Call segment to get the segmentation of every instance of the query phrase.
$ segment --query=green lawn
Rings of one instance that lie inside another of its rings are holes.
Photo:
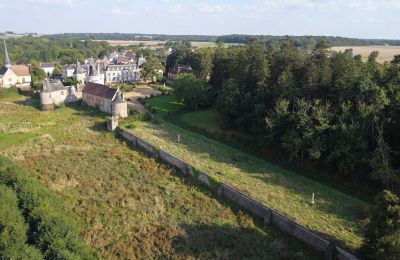
[[[168,113],[171,113],[183,108],[183,104],[180,103],[174,95],[162,95],[160,96],[154,97],[146,99],[146,103],[147,103],[153,108],[156,110],[157,115],[164,116]]]
[[[238,150],[200,135],[193,133],[161,120],[162,124],[154,124],[146,122],[138,122],[136,129],[128,129],[136,135],[148,141],[158,147],[187,162],[202,171],[221,181],[236,187],[246,194],[250,195],[268,206],[288,216],[302,224],[328,237],[353,250],[357,250],[362,243],[361,222],[364,211],[368,205],[360,200],[300,175],[282,168]],[[316,203],[313,207],[308,203],[311,199],[312,193],[315,193]],[[204,114],[196,114],[197,120],[201,120]],[[179,133],[180,139],[179,144],[177,137]],[[190,122],[197,121],[191,118]],[[195,123],[199,125],[204,123]]]
[[[19,96],[8,96],[0,99],[0,138],[8,140],[0,145],[0,154],[5,155],[21,166],[62,199],[65,209],[72,214],[81,225],[83,238],[97,252],[99,259],[146,259],[150,258],[185,259],[234,258],[315,259],[322,257],[276,229],[264,230],[248,215],[229,203],[216,199],[212,194],[189,180],[182,178],[172,170],[128,146],[105,129],[105,115],[81,106],[67,107],[45,112],[37,109],[38,101]],[[11,141],[20,134],[16,141]]]
[[[209,109],[202,110],[191,112],[186,113],[181,116],[180,119],[183,123],[188,125],[189,126],[197,128],[208,132],[213,133],[221,132],[221,117],[219,113],[210,107]]]

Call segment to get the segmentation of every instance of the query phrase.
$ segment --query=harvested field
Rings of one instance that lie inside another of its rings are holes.
[[[375,51],[379,51],[379,55],[377,61],[381,63],[392,60],[395,55],[400,55],[400,46],[338,46],[336,47],[332,47],[331,50],[336,51],[344,51],[347,49],[353,49],[353,54],[356,55],[361,54],[363,58],[363,60],[366,60],[371,52]]]

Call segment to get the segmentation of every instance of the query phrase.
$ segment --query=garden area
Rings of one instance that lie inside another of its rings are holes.
[[[217,199],[208,191],[179,176],[175,171],[131,148],[106,130],[105,120],[106,115],[81,105],[68,106],[51,111],[39,111],[38,100],[21,96],[12,90],[2,91],[0,93],[0,155],[7,157],[20,168],[25,176],[34,180],[61,202],[61,211],[68,212],[79,227],[81,239],[92,249],[96,257],[104,259],[117,258],[131,259],[138,258],[206,259],[213,258],[266,258],[293,259],[318,259],[322,257],[290,237],[273,228],[265,230],[250,216],[233,205]],[[7,188],[0,187],[0,196],[14,202],[13,215],[20,216],[19,209],[15,205],[15,191],[12,185]],[[2,208],[2,213],[12,209]],[[3,179],[4,174],[3,169],[0,173]],[[143,124],[139,129],[145,129]],[[42,257],[37,253],[37,259]]]

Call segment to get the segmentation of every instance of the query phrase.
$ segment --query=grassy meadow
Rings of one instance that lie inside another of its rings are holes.
[[[173,95],[168,98],[164,96],[147,99],[147,103],[153,106],[155,104],[156,114],[162,116],[168,120],[160,120],[162,124],[156,125],[146,122],[139,122],[136,128],[130,130],[142,138],[191,164],[200,170],[222,181],[232,185],[256,199],[304,225],[353,250],[357,250],[361,245],[362,241],[361,222],[368,204],[360,200],[288,170],[282,168],[246,153],[177,126],[173,122],[178,120],[178,125],[192,127],[203,130],[210,133],[222,131],[220,127],[221,120],[216,111],[212,109],[179,113],[178,107],[172,107],[168,102],[163,106],[162,101],[174,100]],[[313,207],[308,203],[311,199],[312,193],[315,193],[316,203]],[[176,141],[179,133],[180,142]]]
[[[84,106],[69,106],[50,111],[39,111],[37,100],[0,90],[0,154],[8,157],[25,169],[58,196],[64,202],[64,207],[81,225],[82,237],[97,253],[98,258],[105,259],[167,258],[172,259],[246,258],[269,259],[317,259],[322,257],[276,229],[263,230],[251,217],[231,204],[218,200],[206,190],[186,179],[180,177],[175,171],[131,148],[105,129],[105,115]],[[152,135],[154,129],[148,128]]]

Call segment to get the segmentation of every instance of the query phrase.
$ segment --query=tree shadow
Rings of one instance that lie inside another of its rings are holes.
[[[38,110],[42,110],[40,108],[40,100],[34,97],[27,97],[27,98],[19,100],[13,101],[14,103],[19,105],[32,107]]]
[[[196,158],[196,162],[203,164],[201,170],[208,174],[214,175],[228,184],[232,185],[247,195],[258,194],[254,198],[263,202],[260,198],[264,198],[264,204],[268,205],[270,189],[267,185],[273,185],[278,196],[294,194],[293,199],[287,205],[289,208],[290,203],[295,203],[297,208],[299,207],[304,208],[304,214],[310,216],[315,214],[315,218],[320,218],[318,225],[323,227],[330,220],[321,220],[327,216],[336,216],[338,220],[337,223],[343,223],[342,227],[337,227],[337,229],[354,230],[351,232],[361,236],[360,232],[359,223],[365,210],[362,202],[350,196],[303,176],[296,174],[271,163],[229,146],[200,135],[172,125],[168,122],[166,127],[149,123],[157,136],[174,144],[186,151],[186,154],[193,154]],[[315,204],[311,210],[307,204],[311,199],[312,193],[315,193],[317,199]],[[327,233],[323,232],[324,236],[338,240]],[[178,148],[168,147],[165,152]],[[256,193],[253,187],[258,187],[260,192]],[[244,180],[245,175],[253,179]],[[262,183],[268,184],[260,189]],[[282,203],[286,199],[282,197]],[[180,159],[186,161],[185,157]],[[243,186],[239,183],[245,183]],[[297,218],[292,215],[291,218]]]
[[[289,239],[285,239],[279,238],[277,232],[271,231],[267,233],[262,232],[254,228],[244,227],[235,227],[228,225],[207,225],[205,224],[191,225],[186,224],[181,226],[184,230],[184,234],[176,237],[172,240],[172,245],[178,255],[191,256],[195,258],[206,259],[299,259],[316,259],[322,257],[311,250],[303,248],[304,246]]]

